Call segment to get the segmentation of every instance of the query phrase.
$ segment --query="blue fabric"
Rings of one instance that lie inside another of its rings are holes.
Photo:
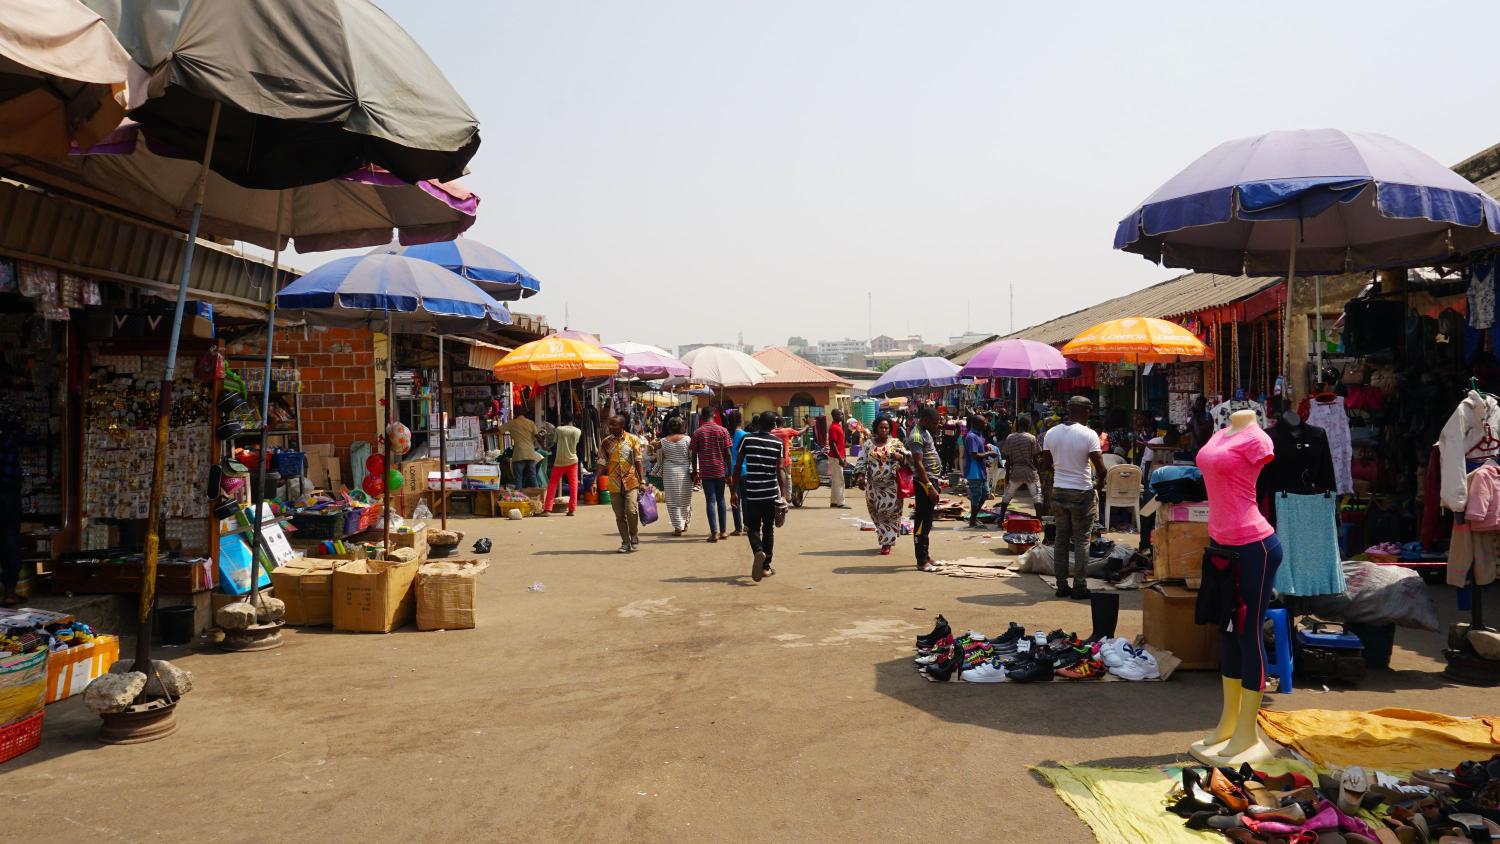
[[[1181,480],[1202,480],[1202,473],[1196,466],[1174,465],[1157,467],[1152,471],[1148,482],[1154,489],[1155,485]]]
[[[477,284],[498,300],[513,301],[532,296],[540,291],[540,283],[534,276],[506,255],[480,242],[466,238],[451,241],[390,248],[394,253],[436,264]]]
[[[1304,596],[1343,594],[1345,585],[1337,541],[1336,504],[1333,497],[1320,494],[1310,495],[1296,495],[1277,493],[1275,497],[1278,536],[1285,551],[1286,560],[1276,574],[1275,589],[1279,594]]]
[[[987,448],[983,436],[976,432],[972,431],[965,435],[965,478],[969,480],[977,479],[985,482],[988,478],[987,463],[984,457]]]

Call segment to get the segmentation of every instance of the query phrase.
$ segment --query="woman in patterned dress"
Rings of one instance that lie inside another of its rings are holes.
[[[655,463],[657,472],[662,479],[668,515],[674,529],[673,536],[681,536],[687,529],[691,518],[693,485],[691,477],[692,463],[690,440],[684,433],[685,424],[681,416],[673,416],[666,422],[666,434],[659,442]]]
[[[897,473],[900,468],[909,465],[910,453],[899,438],[891,436],[892,423],[889,417],[881,416],[874,421],[870,440],[865,445],[855,465],[856,484],[864,490],[869,514],[875,525],[881,555],[888,555],[899,538],[903,503],[898,491]]]

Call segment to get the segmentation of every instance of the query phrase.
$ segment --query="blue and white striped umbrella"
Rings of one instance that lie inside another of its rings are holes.
[[[504,301],[514,301],[534,295],[540,290],[540,282],[530,273],[510,258],[489,246],[467,237],[463,237],[448,241],[405,246],[395,243],[379,248],[374,251],[397,254],[433,263],[460,275],[479,286],[496,299]]]
[[[277,294],[277,307],[315,323],[351,327],[390,317],[397,329],[405,333],[449,332],[475,328],[484,320],[507,325],[513,320],[505,306],[464,278],[433,263],[399,255],[376,253],[337,259],[312,270]]]

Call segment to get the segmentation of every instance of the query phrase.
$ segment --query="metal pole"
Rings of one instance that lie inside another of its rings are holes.
[[[438,416],[438,436],[440,463],[439,497],[441,528],[447,530],[448,502],[446,474],[447,470],[445,429],[446,425],[445,403],[443,398],[444,388],[444,336],[440,334],[438,338],[439,342],[439,350],[437,394]]]
[[[1325,345],[1323,337],[1323,322],[1321,288],[1321,275],[1314,277],[1315,296],[1316,344],[1315,355],[1317,371],[1320,377],[1323,370],[1323,353]]]
[[[385,477],[380,480],[387,481],[392,467],[392,452],[391,433],[393,424],[399,423],[399,415],[394,400],[394,340],[393,319],[390,312],[386,310],[387,356],[386,402],[387,410],[387,424],[383,439],[383,456]],[[383,558],[389,559],[390,515],[390,506],[391,492],[387,483],[382,496],[383,521]]]
[[[1285,365],[1283,398],[1288,404],[1294,396],[1292,385],[1292,347],[1291,340],[1294,319],[1293,308],[1296,265],[1296,255],[1299,237],[1300,221],[1296,221],[1292,231],[1289,259],[1289,269],[1287,279],[1287,315],[1284,345],[1285,349]]]
[[[147,530],[145,541],[142,582],[138,611],[137,648],[133,671],[151,673],[151,616],[155,598],[155,585],[160,542],[160,518],[165,481],[165,463],[178,349],[187,291],[191,275],[192,260],[203,209],[206,185],[221,109],[220,102],[214,101],[212,108],[203,160],[201,164],[177,294],[166,362],[160,386]]]
[[[280,258],[283,211],[283,194],[278,190],[277,195],[276,232],[276,249],[274,253],[267,308],[265,364],[261,401],[261,425],[259,437],[258,459],[261,464],[256,483],[252,491],[253,517],[254,521],[252,534],[250,590],[247,594],[247,601],[253,606],[257,603],[260,566],[259,557],[262,545],[263,521],[262,511],[265,494],[266,456],[269,422],[269,407],[271,392],[277,285]]]

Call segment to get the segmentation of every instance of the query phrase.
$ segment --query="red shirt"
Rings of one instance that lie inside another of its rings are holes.
[[[783,451],[782,466],[790,466],[790,457],[791,441],[800,434],[796,429],[785,427],[779,427],[770,432],[783,441]]]
[[[728,476],[728,463],[731,447],[730,435],[726,429],[716,423],[711,422],[699,426],[692,435],[690,441],[690,449],[696,459],[697,469],[704,479],[720,479]]]
[[[846,437],[843,424],[836,422],[831,422],[828,432],[828,450],[831,457],[842,460],[846,457]]]

